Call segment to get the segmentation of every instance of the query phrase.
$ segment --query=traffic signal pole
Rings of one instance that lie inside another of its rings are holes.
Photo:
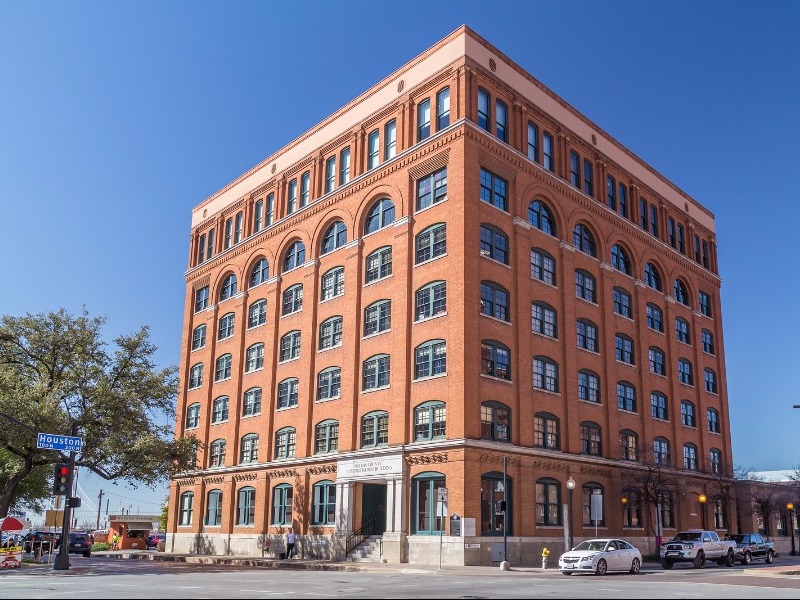
[[[54,570],[69,570],[70,566],[69,555],[69,533],[71,521],[71,504],[76,453],[73,449],[69,455],[69,469],[67,485],[67,492],[63,515],[60,547],[59,552],[54,561]],[[73,423],[72,432],[73,437],[77,435],[77,425]]]

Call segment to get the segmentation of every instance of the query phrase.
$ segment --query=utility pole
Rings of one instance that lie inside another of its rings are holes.
[[[96,529],[100,529],[100,515],[102,503],[102,498],[104,494],[103,490],[101,489],[99,493],[98,509]]]

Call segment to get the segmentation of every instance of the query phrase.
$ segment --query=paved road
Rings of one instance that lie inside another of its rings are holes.
[[[392,568],[382,565],[376,570],[361,572],[268,569],[255,567],[158,562],[142,560],[114,560],[100,557],[87,559],[71,556],[71,570],[55,572],[50,565],[28,565],[19,570],[0,572],[0,590],[9,598],[295,598],[500,598],[706,598],[759,599],[800,598],[800,576],[778,575],[764,565],[748,568],[675,569],[667,572],[655,566],[647,566],[639,575],[613,574],[601,578],[589,575],[563,576],[556,571],[514,570],[506,572],[486,567],[452,568],[440,571],[398,565]]]

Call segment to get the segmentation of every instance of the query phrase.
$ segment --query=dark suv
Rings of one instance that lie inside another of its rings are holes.
[[[69,537],[68,552],[72,554],[81,554],[88,559],[91,555],[92,545],[86,532],[70,532]]]

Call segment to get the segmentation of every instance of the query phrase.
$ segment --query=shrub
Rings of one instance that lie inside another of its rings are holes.
[[[111,545],[107,543],[95,543],[92,547],[92,551],[106,551],[110,549]]]

